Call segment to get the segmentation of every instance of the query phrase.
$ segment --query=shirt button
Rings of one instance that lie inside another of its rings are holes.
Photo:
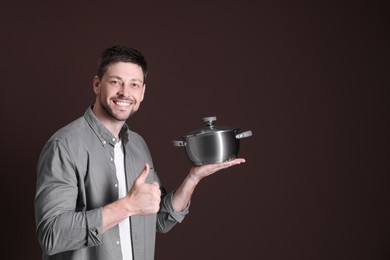
[[[115,143],[116,139],[117,138],[112,138],[112,142],[113,140]]]
[[[115,184],[115,187],[118,187],[118,184]]]
[[[106,141],[103,141],[104,146],[106,143]]]
[[[116,242],[118,246],[120,243],[119,241]]]
[[[113,161],[113,158],[111,156],[110,160]]]
[[[94,227],[91,231],[96,235],[98,234],[98,230],[95,228]]]

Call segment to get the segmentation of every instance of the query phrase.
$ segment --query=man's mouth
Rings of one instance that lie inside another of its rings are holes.
[[[114,100],[113,102],[117,105],[119,106],[126,107],[130,106],[131,104],[131,102],[129,101],[118,101]]]

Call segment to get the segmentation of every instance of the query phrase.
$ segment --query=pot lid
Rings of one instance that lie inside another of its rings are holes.
[[[214,123],[217,119],[216,116],[209,116],[211,117],[206,117],[202,118],[202,121],[205,125],[205,127],[198,129],[187,134],[186,137],[191,136],[207,134],[212,134],[216,132],[234,131],[239,129],[237,128],[225,126],[220,126],[214,125]]]

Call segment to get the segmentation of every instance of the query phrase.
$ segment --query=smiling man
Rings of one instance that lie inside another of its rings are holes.
[[[126,260],[145,260],[154,259],[155,236],[156,232],[168,232],[174,225],[183,220],[188,211],[192,194],[200,181],[205,177],[225,168],[245,162],[243,159],[191,168],[187,176],[176,190],[169,193],[164,189],[154,168],[152,158],[145,142],[141,136],[128,128],[126,120],[139,109],[144,98],[146,87],[147,64],[142,54],[135,49],[123,46],[113,46],[102,53],[97,74],[93,80],[93,89],[96,96],[95,103],[87,109],[84,115],[56,132],[45,145],[39,158],[37,169],[37,182],[35,202],[35,215],[38,239],[43,251],[43,259]]]

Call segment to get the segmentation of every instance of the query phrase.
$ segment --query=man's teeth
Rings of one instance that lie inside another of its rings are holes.
[[[122,106],[128,106],[131,104],[127,102],[115,102],[117,105]]]

